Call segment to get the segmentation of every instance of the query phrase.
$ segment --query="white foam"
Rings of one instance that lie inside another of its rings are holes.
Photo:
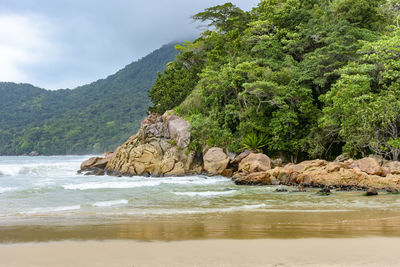
[[[36,208],[33,209],[25,212],[19,212],[22,214],[44,214],[58,212],[67,211],[78,210],[82,207],[79,205],[76,205],[72,206],[66,206],[54,207]]]
[[[161,184],[159,181],[153,180],[149,180],[151,181],[131,182],[107,182],[99,183],[93,182],[77,184],[67,184],[62,186],[64,189],[69,190],[85,190],[106,189],[125,189],[129,188],[146,187],[157,186]]]
[[[219,213],[227,213],[246,210],[250,211],[255,210],[253,211],[261,210],[268,205],[264,204],[255,204],[253,205],[245,205],[232,207],[222,208],[209,208],[187,209],[163,209],[159,210],[155,209],[149,210],[138,210],[133,212],[123,213],[118,213],[119,216],[120,215],[163,215],[186,214],[196,214]]]
[[[237,191],[230,190],[232,191],[213,191],[195,192],[174,192],[175,195],[185,196],[196,197],[196,196],[203,197],[210,197],[226,195],[231,195],[235,193]]]
[[[0,187],[0,194],[3,193],[13,191],[17,190],[15,189],[17,188],[9,187]]]
[[[108,201],[98,202],[94,203],[93,206],[98,207],[109,207],[119,205],[123,205],[128,204],[129,201],[125,199],[121,199],[121,200]]]
[[[68,175],[75,174],[76,170],[79,166],[75,163],[71,163],[67,162],[66,163],[58,162],[56,163],[43,163],[21,164],[6,164],[0,165],[0,175],[5,176],[30,175],[28,176],[42,176],[55,175],[59,176],[64,174]]]

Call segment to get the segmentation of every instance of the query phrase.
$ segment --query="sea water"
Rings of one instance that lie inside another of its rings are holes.
[[[27,236],[47,230],[61,231],[63,238],[79,238],[85,236],[111,238],[128,238],[163,239],[167,237],[182,238],[186,236],[203,237],[262,237],[266,235],[299,231],[306,232],[312,229],[330,229],[335,232],[345,229],[364,229],[366,233],[390,231],[400,226],[400,196],[382,193],[377,197],[364,197],[361,192],[334,192],[329,196],[319,196],[316,189],[299,193],[293,192],[295,188],[285,187],[289,192],[274,192],[279,186],[238,186],[230,179],[218,176],[210,177],[203,175],[179,177],[136,177],[87,176],[76,173],[82,161],[86,160],[89,156],[54,156],[22,157],[0,157],[0,240],[23,239]],[[101,225],[102,232],[95,231],[90,235],[91,228]],[[26,233],[18,237],[18,233]]]

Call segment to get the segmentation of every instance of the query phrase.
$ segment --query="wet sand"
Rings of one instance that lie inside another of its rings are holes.
[[[400,243],[400,238],[377,238],[334,239],[292,239],[218,240],[179,241],[165,242],[160,241],[152,242],[126,241],[72,241],[41,243],[31,243],[7,245],[0,245],[0,266],[15,267],[51,266],[66,267],[91,266],[98,267],[102,266],[106,267],[116,266],[120,267],[161,266],[309,266],[398,266],[399,259],[398,250]]]

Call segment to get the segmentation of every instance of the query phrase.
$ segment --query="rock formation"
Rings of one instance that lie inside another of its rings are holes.
[[[397,174],[397,163],[388,164],[381,166],[377,160],[373,158],[366,158],[356,161],[350,160],[343,162],[329,162],[322,160],[317,160],[305,161],[298,164],[288,164],[284,167],[279,167],[269,170],[249,173],[243,172],[238,172],[234,174],[233,179],[236,184],[245,185],[298,185],[308,187],[325,187],[327,186],[344,190],[359,190],[373,188],[378,190],[385,189],[391,192],[398,192],[400,188],[400,175]]]
[[[247,150],[238,155],[217,147],[207,148],[203,151],[203,155],[197,154],[189,149],[190,137],[190,124],[185,120],[177,116],[171,110],[160,116],[151,114],[142,122],[140,130],[130,138],[114,152],[108,152],[102,157],[94,157],[82,163],[81,170],[87,174],[98,175],[108,174],[118,176],[122,175],[129,176],[137,175],[154,176],[179,176],[197,174],[204,172],[209,175],[220,175],[232,178],[237,185],[289,185],[306,187],[337,188],[344,190],[358,190],[371,188],[376,190],[385,189],[390,192],[395,193],[400,192],[400,162],[390,162],[378,157],[374,156],[357,160],[348,159],[342,156],[332,163],[324,160],[317,160],[305,161],[298,164],[286,164],[284,167],[281,159],[272,160],[266,155],[255,151]]]
[[[126,175],[130,176],[137,175],[162,176],[181,176],[189,174],[198,174],[203,171],[201,160],[197,159],[194,151],[190,151],[188,147],[190,140],[189,123],[185,120],[173,114],[173,111],[167,111],[163,116],[151,115],[141,123],[141,127],[137,134],[131,137],[115,151],[113,156],[107,164],[105,169],[107,174],[114,175]]]

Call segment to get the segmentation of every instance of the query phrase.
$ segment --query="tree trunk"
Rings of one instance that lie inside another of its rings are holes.
[[[397,149],[393,149],[392,152],[392,160],[394,161],[398,161],[399,154],[399,150]]]

